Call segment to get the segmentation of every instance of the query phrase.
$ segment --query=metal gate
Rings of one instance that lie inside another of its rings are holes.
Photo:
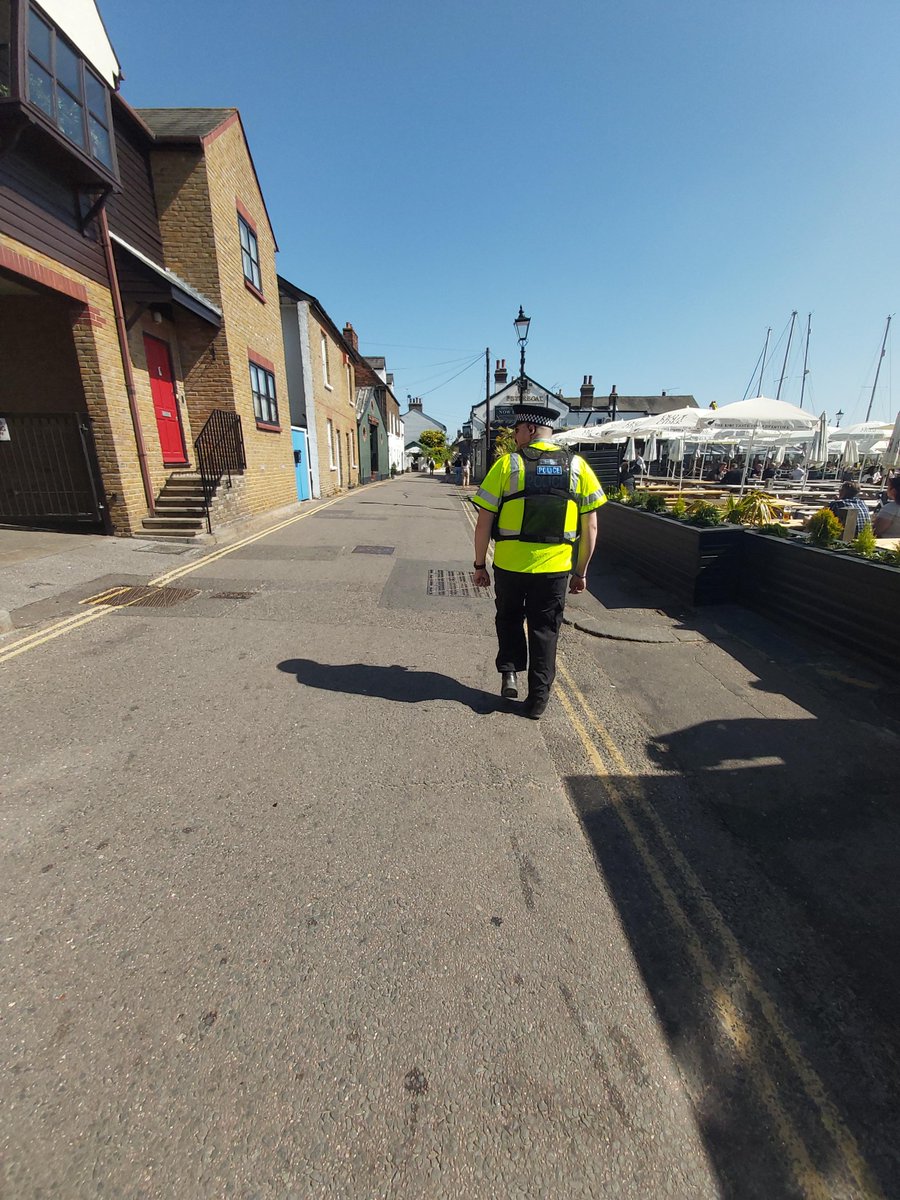
[[[103,525],[103,492],[96,461],[93,436],[88,415],[75,413],[49,414],[0,414],[0,522],[14,524]]]

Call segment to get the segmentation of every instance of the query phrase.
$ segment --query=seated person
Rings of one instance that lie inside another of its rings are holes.
[[[881,538],[900,537],[900,475],[888,480],[886,487],[888,499],[877,512],[872,521],[872,527],[876,537]]]
[[[776,474],[776,468],[774,462],[770,459],[767,461],[762,473],[762,478],[764,481],[769,480],[774,478]]]
[[[829,504],[830,510],[840,519],[842,523],[846,523],[847,514],[850,509],[856,509],[856,527],[857,533],[867,526],[871,526],[871,520],[868,509],[859,496],[860,490],[859,484],[854,481],[846,481],[841,484],[839,492],[839,498]]]
[[[805,472],[798,462],[790,471],[789,478],[794,481],[803,481]]]
[[[740,467],[732,466],[721,476],[720,482],[725,485],[740,484],[743,478],[743,471]]]

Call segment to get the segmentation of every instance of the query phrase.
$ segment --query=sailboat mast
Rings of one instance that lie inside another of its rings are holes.
[[[806,378],[808,374],[807,364],[808,360],[808,356],[809,342],[811,330],[811,314],[809,312],[805,346],[803,372],[801,386],[801,391],[799,407],[802,409],[805,389]]]
[[[760,372],[757,395],[762,397],[762,383],[767,351],[770,337],[772,331],[770,326],[767,331],[760,368]]]
[[[881,365],[885,352],[886,342],[891,321],[891,315],[888,315],[882,344],[873,385],[866,416],[866,422],[870,420],[871,413],[876,391]]]
[[[776,395],[776,399],[780,400],[782,388],[787,366],[797,312],[795,309],[791,315],[791,322],[781,375],[779,381]]]

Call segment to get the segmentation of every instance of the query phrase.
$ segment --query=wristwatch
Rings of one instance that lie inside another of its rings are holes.
[[[477,562],[473,562],[473,568],[476,570],[481,570],[486,569],[486,562],[479,564]]]

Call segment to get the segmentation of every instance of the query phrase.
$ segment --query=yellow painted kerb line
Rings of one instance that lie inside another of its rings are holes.
[[[111,607],[101,606],[101,601],[122,593],[126,588],[111,588],[80,603],[96,605],[87,612],[76,613],[42,629],[25,636],[0,649],[0,664],[94,622],[122,608],[129,607],[128,603]],[[350,493],[344,493],[310,510],[297,514],[259,532],[239,540],[151,580],[147,586],[164,587],[176,580],[276,532],[286,528],[321,511],[349,497]],[[385,480],[369,486],[371,488],[381,486],[389,481]]]
[[[745,1064],[759,1098],[771,1116],[791,1157],[791,1167],[803,1195],[815,1200],[831,1200],[834,1185],[825,1180],[811,1158],[804,1141],[780,1101],[774,1080],[756,1048],[754,1038],[712,963],[701,940],[632,815],[628,803],[649,820],[682,877],[689,892],[726,948],[741,984],[756,1001],[767,1025],[782,1049],[802,1087],[817,1110],[823,1126],[837,1148],[861,1200],[885,1200],[853,1136],[840,1117],[823,1084],[783,1022],[774,1003],[743,954],[737,940],[651,805],[643,795],[637,779],[563,663],[558,664],[561,682],[556,683],[557,694],[617,814],[628,833],[670,917],[684,935],[685,944],[715,1008],[722,1029]],[[595,743],[585,727],[582,714],[601,742],[604,750],[628,792],[627,801],[614,781]]]

